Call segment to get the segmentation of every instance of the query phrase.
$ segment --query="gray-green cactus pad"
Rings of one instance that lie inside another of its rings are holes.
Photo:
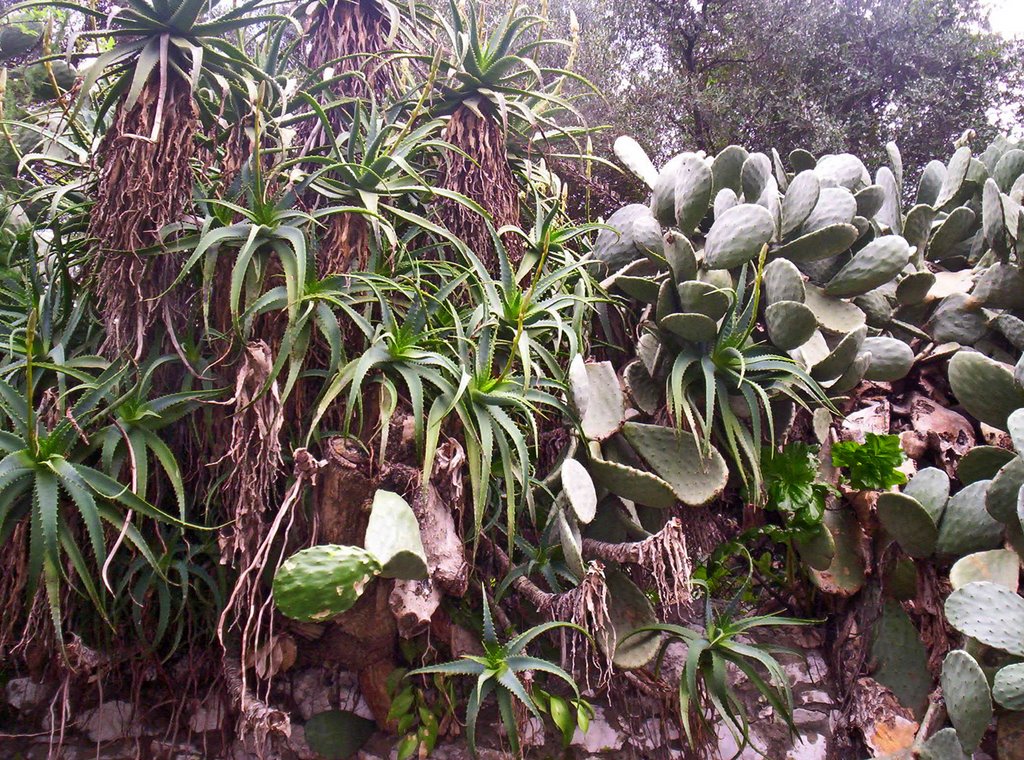
[[[1024,390],[1015,381],[1010,367],[973,351],[960,350],[950,361],[948,372],[951,387],[958,400],[970,414],[980,421],[1002,430],[1007,430],[1007,417],[1017,409],[1024,406]]]
[[[954,556],[962,556],[973,552],[996,548],[1002,543],[1003,525],[994,519],[985,508],[985,496],[990,481],[978,481],[967,486],[952,497],[948,503],[940,526],[936,552],[941,555]]]
[[[608,592],[608,611],[613,631],[598,631],[596,637],[598,644],[606,653],[613,652],[612,661],[616,667],[626,670],[644,667],[657,655],[661,644],[661,634],[654,632],[646,632],[627,638],[628,635],[639,628],[657,623],[657,618],[648,597],[623,572],[609,568],[606,572],[606,581]]]
[[[711,198],[713,182],[711,170],[703,159],[694,154],[686,154],[677,168],[674,191],[674,220],[677,227],[688,235],[693,231],[707,212]]]
[[[865,379],[875,381],[889,382],[901,379],[908,374],[913,365],[915,356],[913,351],[908,344],[899,339],[883,336],[866,338],[861,348],[862,353],[870,354],[871,360]]]
[[[774,255],[798,263],[806,263],[830,258],[848,249],[859,237],[859,230],[851,224],[845,223],[840,223],[821,228],[813,232],[801,236],[774,250]]]
[[[992,690],[993,697],[1004,708],[1017,711],[1024,711],[1024,663],[1015,663],[1002,668],[996,673]]]
[[[792,350],[802,345],[808,341],[817,329],[818,322],[816,317],[809,307],[800,302],[794,301],[776,301],[768,306],[765,311],[765,320],[768,333],[773,344],[778,348],[784,350]]]
[[[937,732],[924,743],[918,751],[918,757],[922,760],[970,760],[964,752],[960,741],[954,728],[945,728]]]
[[[927,654],[919,633],[899,603],[893,600],[887,600],[883,607],[881,616],[874,630],[871,654],[876,666],[873,675],[878,682],[890,688],[904,706],[911,709],[918,715],[922,713],[932,686],[932,678],[927,666]]]
[[[653,474],[622,463],[604,459],[598,445],[594,442],[590,448],[591,456],[588,466],[591,475],[596,484],[627,500],[655,508],[669,508],[675,504],[676,497],[671,486],[661,478]]]
[[[993,711],[988,681],[981,667],[971,655],[962,650],[954,650],[947,655],[943,663],[941,682],[945,704],[951,721],[963,746],[968,752],[972,752],[978,747],[992,719]]]
[[[917,558],[926,558],[934,552],[938,535],[936,524],[927,510],[915,499],[904,494],[893,492],[887,492],[880,495],[877,502],[878,517],[888,533],[894,538],[908,555]]]
[[[717,336],[719,330],[715,321],[703,314],[691,313],[674,313],[666,316],[659,320],[659,326],[671,333],[686,340],[697,343],[712,342]]]
[[[910,480],[904,489],[904,494],[917,500],[931,517],[935,524],[939,524],[949,498],[950,490],[950,480],[945,471],[934,467],[929,467],[918,471]]]
[[[785,258],[776,258],[766,265],[763,272],[762,286],[766,302],[770,304],[782,301],[793,301],[803,303],[805,299],[805,286],[803,277],[795,264]]]
[[[1017,457],[1002,467],[991,481],[986,496],[986,507],[990,515],[1000,522],[1007,524],[1015,523],[1017,519],[1017,507],[1018,495],[1024,483],[1024,459]]]
[[[1024,657],[1024,598],[1003,586],[989,582],[972,582],[951,593],[944,606],[946,616],[952,626],[965,635],[976,639],[986,645],[1019,657]]]
[[[847,297],[863,294],[890,281],[909,263],[912,250],[902,237],[891,235],[874,240],[857,253],[837,274],[830,279],[825,289],[829,295]]]
[[[1020,559],[1016,552],[1008,549],[996,549],[965,555],[951,567],[949,577],[951,586],[955,589],[961,588],[970,583],[981,581],[996,583],[1015,591],[1017,590],[1020,567]]]
[[[560,477],[563,489],[577,519],[584,524],[589,523],[595,516],[597,505],[597,499],[596,490],[592,479],[586,468],[578,461],[574,459],[566,459],[562,464],[560,471]]]
[[[989,446],[976,446],[966,453],[957,466],[957,476],[962,483],[966,485],[979,480],[988,480],[994,478],[1001,468],[1015,458],[1015,453],[1001,447]]]
[[[775,232],[775,222],[770,212],[759,205],[746,203],[731,208],[715,220],[705,240],[704,255],[704,264],[711,269],[730,269],[741,265],[757,256],[764,245],[770,241]]]
[[[845,335],[865,325],[866,321],[866,316],[863,310],[851,302],[825,294],[823,290],[813,285],[807,285],[806,290],[805,303],[815,314],[822,330],[834,334]]]
[[[405,499],[393,492],[380,489],[375,492],[366,532],[364,546],[380,563],[385,577],[407,580],[419,580],[428,576],[427,560],[421,538],[419,525],[415,514]]]
[[[706,453],[702,453],[691,433],[664,426],[627,422],[623,428],[623,434],[637,453],[654,471],[657,475],[670,485],[677,498],[684,503],[696,506],[706,503],[722,492],[728,479],[728,468],[722,455],[713,447]]]

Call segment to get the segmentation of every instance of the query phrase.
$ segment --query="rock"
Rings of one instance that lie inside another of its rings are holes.
[[[303,721],[307,721],[314,715],[333,708],[329,696],[331,691],[326,682],[324,671],[320,667],[296,673],[292,679],[293,698],[296,704],[297,710]]]
[[[309,747],[306,741],[304,727],[296,724],[292,724],[291,733],[287,740],[288,749],[294,752],[297,760],[317,760],[319,755]]]
[[[579,747],[588,752],[598,752],[617,751],[621,749],[625,743],[625,736],[609,723],[603,708],[594,706],[595,713],[590,722],[589,729],[585,734],[577,728],[570,744]]]
[[[827,725],[828,717],[828,713],[804,708],[795,708],[793,712],[793,720],[795,725],[799,728],[802,736],[808,730],[817,727],[823,727]]]
[[[190,730],[196,733],[202,733],[219,730],[223,724],[225,713],[222,703],[219,699],[213,699],[210,704],[197,703],[189,721]]]
[[[524,747],[535,746],[542,746],[546,743],[545,727],[544,722],[537,718],[530,716],[520,730],[520,742]]]
[[[640,731],[629,737],[629,744],[644,752],[644,756],[654,755],[656,750],[667,750],[670,742],[677,741],[680,737],[679,731],[674,723],[667,722],[656,718],[645,720]]]
[[[97,707],[82,713],[77,722],[78,727],[95,743],[105,742],[142,735],[141,727],[134,722],[134,709],[131,703],[120,700],[115,700],[103,703]]]
[[[46,683],[38,683],[29,677],[10,679],[5,688],[5,695],[7,703],[18,712],[30,712],[51,698],[53,691]]]
[[[828,745],[826,737],[824,735],[813,733],[801,733],[800,738],[796,740],[795,746],[786,754],[786,760],[828,760]]]

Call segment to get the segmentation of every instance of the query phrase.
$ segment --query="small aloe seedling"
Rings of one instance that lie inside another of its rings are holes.
[[[557,628],[572,628],[590,637],[582,628],[570,623],[555,621],[535,626],[504,643],[498,641],[488,601],[484,593],[483,618],[483,656],[465,655],[459,660],[420,668],[409,672],[407,676],[436,674],[475,676],[476,682],[467,701],[466,722],[468,747],[476,757],[476,725],[482,703],[493,691],[508,736],[512,754],[517,757],[521,754],[516,721],[513,710],[513,698],[518,699],[536,718],[541,719],[541,706],[520,680],[519,674],[528,671],[543,672],[561,679],[570,687],[574,695],[578,713],[585,718],[577,722],[586,725],[587,705],[581,698],[578,687],[572,677],[560,667],[546,660],[528,655],[525,650],[529,644],[544,633]]]
[[[671,640],[678,640],[686,644],[688,651],[678,688],[680,718],[691,746],[696,747],[691,722],[691,709],[703,693],[736,739],[739,751],[750,745],[749,724],[744,705],[725,677],[727,664],[731,664],[744,673],[795,735],[797,731],[792,719],[793,703],[787,676],[774,654],[796,654],[795,650],[768,643],[747,644],[738,640],[758,628],[811,625],[815,621],[785,617],[774,614],[735,618],[732,614],[745,588],[745,583],[726,609],[720,613],[713,610],[711,595],[705,592],[705,627],[702,631],[674,624],[660,623],[635,629],[627,638],[649,631],[669,634],[662,643],[661,658]],[[697,708],[696,713],[699,724],[707,728],[704,711]],[[766,681],[757,666],[766,670],[769,677]],[[693,580],[695,584],[708,588],[706,582]]]

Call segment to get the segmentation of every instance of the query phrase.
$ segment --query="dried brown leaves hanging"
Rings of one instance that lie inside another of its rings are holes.
[[[361,76],[341,77],[335,85],[335,93],[342,97],[365,97],[385,94],[392,81],[392,71],[386,57],[382,55],[391,32],[390,20],[377,0],[330,0],[316,4],[306,27],[310,31],[308,61],[310,68],[318,69],[330,64],[336,76],[348,72],[358,72]]]
[[[193,190],[192,169],[198,118],[189,83],[175,74],[162,86],[159,77],[151,78],[143,88],[136,103],[130,108],[119,107],[98,151],[101,159],[95,205],[89,220],[89,235],[95,239],[100,253],[94,271],[98,307],[107,328],[102,351],[113,356],[128,352],[137,357],[143,352],[146,331],[162,311],[157,300],[177,275],[177,258],[167,254],[143,255],[139,252],[158,243],[160,230],[169,223],[181,219],[190,204]]]
[[[440,168],[439,186],[464,195],[489,211],[495,229],[520,223],[519,189],[508,161],[506,140],[502,125],[494,115],[463,104],[456,109],[445,129],[444,139],[459,150],[448,151]],[[475,253],[490,272],[497,273],[497,258],[485,218],[458,201],[446,199],[440,205],[442,218],[447,227]],[[521,237],[506,234],[502,239],[514,265],[522,258],[523,246]]]
[[[681,520],[675,516],[658,532],[641,541],[632,543],[608,543],[586,538],[583,544],[584,555],[608,562],[635,565],[650,574],[657,593],[663,604],[670,605],[684,604],[690,600],[691,565],[687,550],[686,539]]]
[[[263,535],[267,511],[274,499],[274,491],[281,465],[280,433],[284,420],[279,390],[276,381],[263,393],[264,388],[273,366],[273,357],[269,347],[263,340],[255,340],[246,345],[245,355],[237,376],[233,403],[236,410],[232,420],[230,448],[224,458],[229,463],[230,472],[224,484],[225,503],[231,511],[232,525],[222,533],[220,540],[222,561],[230,565],[246,564],[251,558]]]

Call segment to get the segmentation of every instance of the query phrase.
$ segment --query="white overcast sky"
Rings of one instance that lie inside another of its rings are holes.
[[[989,0],[991,11],[991,24],[994,31],[1009,37],[1024,37],[1024,0]]]

